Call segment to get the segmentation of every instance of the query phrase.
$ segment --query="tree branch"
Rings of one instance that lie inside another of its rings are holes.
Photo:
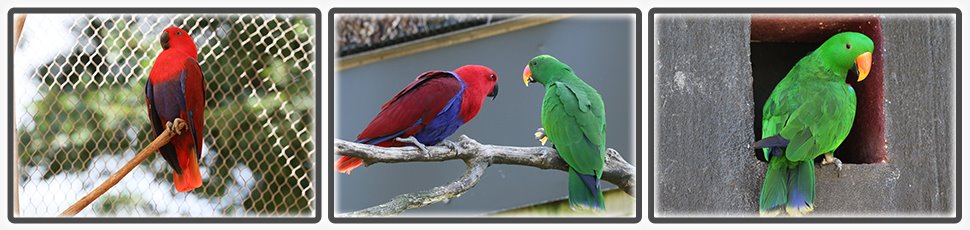
[[[159,148],[170,142],[170,139],[178,135],[167,128],[132,159],[100,185],[62,212],[59,217],[72,217],[82,210],[114,186],[132,170],[149,156],[157,152]],[[186,123],[177,118],[173,128],[178,130],[182,130],[186,127]]]
[[[382,163],[423,162],[433,161],[462,160],[468,165],[468,169],[462,177],[451,183],[428,190],[395,196],[390,202],[343,215],[347,216],[385,216],[396,215],[409,209],[418,208],[459,196],[473,187],[478,183],[486,168],[493,164],[521,165],[545,169],[568,170],[568,165],[564,162],[555,149],[548,147],[520,147],[489,145],[482,144],[462,134],[458,143],[427,147],[428,152],[421,152],[417,147],[395,147],[389,148],[357,143],[338,139],[334,140],[335,154],[360,158],[368,166],[372,164]],[[602,179],[616,185],[629,195],[636,196],[636,168],[624,160],[614,149],[608,148]]]

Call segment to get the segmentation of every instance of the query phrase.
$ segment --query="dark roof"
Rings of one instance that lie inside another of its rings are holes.
[[[484,15],[343,15],[335,19],[337,27],[336,36],[339,56],[346,56],[423,38],[472,27],[485,25],[510,18],[510,16]]]

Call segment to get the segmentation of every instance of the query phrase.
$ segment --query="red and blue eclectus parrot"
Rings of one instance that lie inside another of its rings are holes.
[[[412,82],[381,107],[381,111],[357,137],[355,142],[386,147],[396,147],[414,145],[413,143],[402,142],[395,139],[412,137],[422,145],[436,145],[455,132],[462,125],[474,118],[480,110],[485,98],[490,97],[495,98],[498,93],[496,72],[487,67],[479,65],[466,65],[451,71],[429,71],[421,74]],[[348,174],[364,162],[360,159],[343,155],[336,163],[336,171]]]
[[[169,143],[159,149],[164,159],[174,169],[173,182],[178,192],[185,192],[201,186],[202,180],[198,163],[201,158],[202,135],[204,131],[205,86],[204,78],[197,59],[197,49],[192,39],[186,31],[176,27],[169,27],[163,31],[160,37],[160,42],[163,50],[157,57],[150,72],[146,88],[146,101],[149,116],[155,135],[160,135],[177,117],[187,122],[187,133],[179,131],[177,135],[172,138]]]

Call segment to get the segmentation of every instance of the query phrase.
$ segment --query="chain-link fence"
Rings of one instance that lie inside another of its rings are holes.
[[[184,29],[195,39],[207,88],[202,170],[203,186],[188,193],[176,193],[171,182],[173,172],[159,155],[155,154],[130,173],[127,177],[77,216],[182,216],[205,217],[232,216],[312,216],[316,209],[314,205],[313,159],[318,145],[314,144],[314,47],[314,15],[139,15],[94,15],[30,14],[27,19],[15,56],[15,95],[14,99],[16,151],[19,157],[18,165],[19,207],[23,217],[54,216],[90,191],[131,158],[153,138],[145,104],[144,86],[154,59],[161,50],[158,38],[164,28],[174,25]]]

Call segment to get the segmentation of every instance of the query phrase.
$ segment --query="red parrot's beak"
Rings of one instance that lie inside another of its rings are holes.
[[[867,52],[860,55],[856,57],[856,65],[858,72],[858,78],[857,82],[863,81],[868,75],[870,71],[872,63],[872,52]]]
[[[529,86],[530,81],[531,82],[535,82],[532,78],[532,73],[529,67],[529,65],[527,65],[524,70],[523,73],[523,81],[526,86]]]

